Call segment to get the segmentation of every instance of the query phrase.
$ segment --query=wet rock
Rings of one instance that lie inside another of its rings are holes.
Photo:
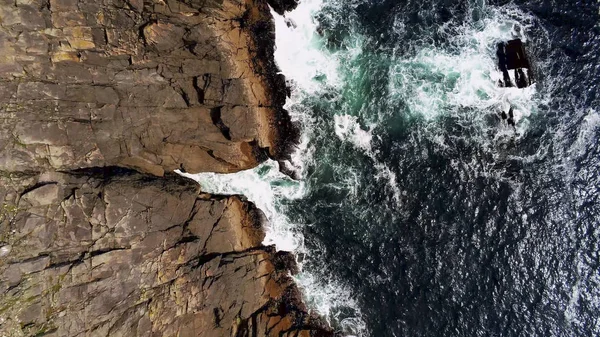
[[[285,18],[285,22],[287,27],[289,28],[293,28],[293,29],[297,28],[297,24],[296,23],[293,19],[289,18]]]
[[[296,8],[299,2],[299,0],[268,0],[269,5],[274,9],[274,11],[280,15],[283,15],[286,11],[290,11]]]
[[[514,112],[514,108],[512,107],[509,109],[507,122],[510,126],[515,127]]]
[[[293,166],[289,161],[280,161],[278,162],[279,166],[279,171],[294,180],[300,180],[301,178],[301,173],[300,173],[298,168]]]
[[[503,79],[500,84],[506,87],[511,87],[516,85],[519,88],[524,88],[534,83],[533,74],[531,64],[525,51],[525,47],[520,39],[516,39],[506,42],[497,43],[498,69],[503,73]],[[509,70],[513,70],[514,73],[512,79]]]

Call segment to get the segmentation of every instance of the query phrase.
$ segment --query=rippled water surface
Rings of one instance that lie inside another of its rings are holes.
[[[404,1],[330,0],[322,2],[306,0],[288,18],[295,20],[296,28],[287,27],[283,18],[277,17],[278,51],[275,57],[295,89],[288,108],[304,129],[304,139],[294,160],[304,178],[297,183],[279,174],[275,163],[269,163],[253,171],[230,176],[206,175],[198,177],[205,188],[222,193],[245,193],[268,213],[271,225],[267,242],[298,252],[303,271],[297,278],[313,308],[328,316],[334,326],[346,334],[378,337],[393,336],[591,336],[600,334],[599,199],[600,65],[600,16],[597,1],[455,1],[433,0]],[[524,40],[535,67],[536,85],[526,89],[497,87],[495,43],[516,37]],[[516,131],[502,122],[497,113],[513,105],[518,119]]]

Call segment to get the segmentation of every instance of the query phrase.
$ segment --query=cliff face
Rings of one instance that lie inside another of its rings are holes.
[[[318,318],[309,316],[288,273],[294,268],[292,256],[261,245],[263,214],[243,198],[213,196],[200,193],[195,183],[173,175],[171,170],[229,172],[250,168],[267,158],[284,159],[297,134],[282,106],[285,100],[285,80],[277,74],[273,59],[273,27],[267,4],[260,0],[128,0],[13,0],[0,2],[0,298],[0,336],[327,336],[332,334]],[[270,4],[279,12],[295,7],[294,1],[274,1]]]
[[[255,166],[267,153],[277,158],[285,153],[289,120],[281,110],[285,97],[285,82],[275,74],[272,54],[273,30],[267,5],[264,1],[243,0],[211,1],[130,1],[24,0],[5,2],[0,8],[1,79],[0,99],[3,103],[0,145],[0,170],[17,171],[44,169],[64,170],[112,165],[126,167],[157,175],[180,168],[190,172],[209,171],[230,172]]]

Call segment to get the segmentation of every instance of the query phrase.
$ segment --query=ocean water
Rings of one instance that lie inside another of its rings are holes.
[[[268,162],[253,170],[229,175],[205,174],[193,176],[207,192],[245,195],[263,210],[270,222],[265,243],[296,252],[302,271],[296,278],[310,307],[328,318],[331,324],[344,336],[600,336],[600,94],[600,3],[593,1],[516,0],[512,1],[382,0],[303,0],[296,11],[275,18],[277,27],[276,59],[294,91],[286,106],[303,127],[303,136],[292,161],[302,178],[296,182],[280,173],[276,162]],[[496,43],[517,37],[524,41],[534,66],[536,85],[523,89],[497,87],[500,76],[496,68]],[[497,114],[513,105],[517,122],[515,130],[502,121]]]

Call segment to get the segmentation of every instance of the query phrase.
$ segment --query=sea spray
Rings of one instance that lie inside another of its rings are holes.
[[[299,88],[293,93],[297,96],[304,96],[313,95],[321,91],[326,86],[336,86],[340,84],[340,79],[337,72],[338,66],[337,61],[324,47],[324,43],[317,33],[317,23],[313,18],[314,14],[323,6],[322,0],[302,1],[296,9],[282,16],[272,11],[276,28],[276,48],[274,56],[278,66],[287,79],[291,79]],[[292,99],[287,102],[288,107],[300,103],[299,99]]]
[[[341,115],[334,115],[335,133],[341,141],[349,142],[355,147],[360,150],[370,158],[373,160],[377,173],[374,177],[378,180],[382,180],[386,182],[388,187],[392,192],[392,196],[396,203],[401,202],[401,191],[397,183],[397,179],[395,173],[383,163],[379,162],[376,157],[376,153],[372,150],[372,141],[373,136],[371,130],[377,125],[371,125],[368,129],[370,130],[364,130],[358,121],[357,116]]]
[[[292,224],[285,214],[284,210],[278,204],[279,200],[301,198],[304,194],[304,182],[296,181],[280,172],[278,163],[270,160],[253,169],[231,174],[208,173],[192,174],[177,172],[182,175],[197,181],[204,192],[223,195],[243,195],[252,202],[264,213],[269,222],[266,228],[266,236],[263,243],[267,245],[275,245],[277,249],[292,252],[304,253],[303,237],[297,233],[298,225]]]
[[[527,117],[536,112],[539,102],[533,99],[537,92],[535,85],[524,89],[499,87],[498,82],[503,75],[497,70],[496,43],[516,38],[528,41],[527,31],[532,27],[533,18],[512,7],[499,9],[491,8],[486,16],[475,21],[468,21],[456,27],[441,27],[438,34],[449,41],[443,47],[433,43],[425,43],[415,46],[415,55],[407,57],[393,49],[389,77],[388,97],[392,105],[401,103],[405,105],[404,113],[419,116],[431,121],[440,116],[452,116],[482,126],[481,131],[487,131],[483,120],[486,115],[492,115],[507,110],[512,106],[515,110],[515,117],[518,129],[516,135],[522,135],[527,129]],[[506,133],[504,128],[496,128],[498,133]]]
[[[335,87],[334,98],[324,97],[314,98],[314,163],[308,166],[307,195],[298,201],[294,211],[309,220],[304,242],[323,262],[310,261],[306,268],[346,280],[361,308],[372,336],[564,335],[592,335],[597,330],[595,284],[597,277],[597,185],[597,152],[592,152],[598,133],[594,109],[580,109],[587,114],[575,113],[570,104],[586,105],[596,95],[588,73],[594,70],[592,66],[575,75],[586,79],[585,88],[578,88],[569,70],[587,49],[565,50],[563,41],[575,41],[578,28],[564,33],[564,39],[551,47],[545,29],[531,13],[514,5],[494,6],[482,1],[334,1],[328,1],[324,13],[340,13],[325,20],[324,35],[332,56],[338,60],[338,76],[343,84]],[[517,37],[523,40],[534,64],[538,82],[525,90],[497,86],[496,43]],[[518,114],[516,131],[498,116],[512,105]],[[400,191],[401,203],[396,203],[388,186],[395,185]],[[560,8],[547,15],[553,23],[565,14]],[[396,182],[386,184],[381,172],[387,168]],[[344,187],[348,178],[359,183],[353,190]],[[571,84],[557,92],[562,80]],[[582,62],[594,59],[590,52]],[[584,93],[574,100],[576,89]],[[558,103],[550,94],[563,98]],[[534,14],[544,10],[536,5]]]
[[[276,28],[276,44],[275,59],[282,72],[289,81],[293,89],[291,98],[287,102],[285,107],[289,112],[293,120],[299,121],[303,129],[303,135],[297,150],[292,156],[292,164],[299,168],[302,179],[306,178],[306,168],[314,163],[313,155],[315,151],[313,141],[318,124],[315,120],[311,105],[308,100],[337,91],[342,85],[338,72],[340,59],[338,55],[327,50],[323,39],[317,32],[319,28],[314,16],[324,5],[322,0],[309,0],[301,2],[297,8],[284,16],[280,16],[273,12]],[[310,307],[326,317],[333,324],[348,336],[364,334],[365,326],[358,305],[349,291],[322,272],[303,269],[300,262],[301,272],[294,278],[303,292],[306,301]],[[290,225],[289,220],[285,226],[287,231],[293,230],[293,236],[302,237],[301,226],[311,225],[306,223],[302,224]],[[340,187],[356,193],[357,182],[352,179],[352,175],[348,175],[348,183]],[[284,204],[287,197],[279,194],[280,199],[275,201],[275,205],[282,214],[287,214]],[[297,246],[294,251],[309,260],[312,253],[303,246]],[[340,315],[340,308],[346,308],[351,314]],[[310,186],[302,185],[301,193],[307,193]]]

